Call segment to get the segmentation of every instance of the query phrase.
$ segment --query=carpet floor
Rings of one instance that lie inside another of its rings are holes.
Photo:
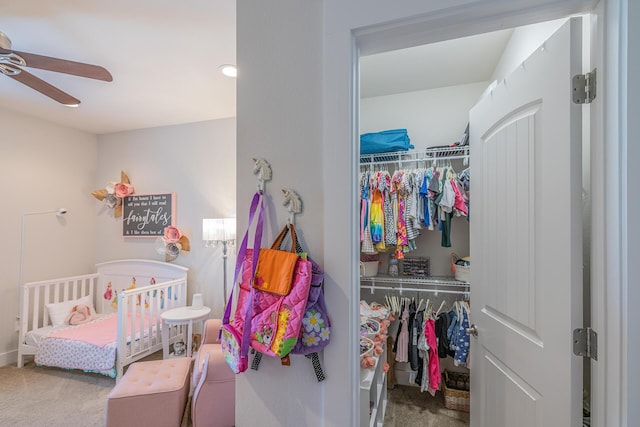
[[[100,427],[105,425],[106,398],[115,384],[115,380],[102,375],[44,367],[37,367],[31,362],[21,369],[12,365],[0,367],[0,427],[56,427],[61,426]],[[469,418],[467,413],[445,409],[442,392],[438,392],[435,397],[420,392],[418,388],[398,385],[393,389],[388,390],[388,403],[384,423],[384,427],[467,427]],[[187,410],[181,427],[190,427],[189,414]],[[155,360],[162,357],[162,351],[150,356],[146,360]]]
[[[0,367],[0,427],[100,427],[105,426],[106,400],[108,395],[115,385],[115,380],[99,374],[45,367],[37,367],[32,361],[20,369],[13,365]],[[191,427],[189,406],[188,403],[181,427]],[[162,359],[162,351],[159,351],[141,360],[155,360]]]
[[[448,409],[444,405],[444,398],[443,393],[439,390],[434,397],[425,392],[420,392],[419,387],[396,385],[394,388],[387,391],[388,401],[384,419],[384,427],[465,427],[469,425],[469,413]]]

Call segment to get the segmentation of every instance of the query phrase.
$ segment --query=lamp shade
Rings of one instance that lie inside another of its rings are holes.
[[[203,241],[226,241],[235,240],[236,236],[236,218],[208,218],[203,220]]]

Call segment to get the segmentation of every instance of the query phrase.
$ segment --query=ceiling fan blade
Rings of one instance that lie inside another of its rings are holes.
[[[105,81],[109,82],[113,80],[112,75],[104,67],[51,57],[24,52],[16,51],[11,51],[25,60],[27,67],[40,69],[63,73],[83,77]]]
[[[75,106],[79,105],[81,101],[50,84],[30,73],[24,70],[20,70],[20,73],[7,75],[8,77],[12,78],[53,99],[58,102],[67,106]]]

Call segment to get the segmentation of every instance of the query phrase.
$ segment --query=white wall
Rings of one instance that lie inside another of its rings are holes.
[[[94,135],[67,128],[27,116],[0,109],[0,127],[2,134],[0,141],[0,181],[4,183],[0,215],[0,225],[4,241],[0,248],[0,256],[3,274],[0,279],[0,366],[15,362],[17,358],[17,334],[15,330],[15,320],[18,313],[18,292],[22,214],[27,213],[54,210],[63,207],[68,208],[68,214],[59,219],[55,214],[29,215],[24,217],[24,237],[23,282],[92,272],[95,258],[94,234],[96,223],[94,205],[89,194],[93,189],[94,170],[97,159],[97,141]]]
[[[376,97],[362,98],[360,102],[360,132],[365,133],[397,128],[407,128],[411,142],[417,150],[432,146],[447,145],[460,140],[468,122],[468,112],[488,85],[488,81],[469,84]]]
[[[206,248],[202,239],[202,219],[235,216],[236,167],[235,136],[235,119],[218,120],[132,131],[98,136],[98,160],[92,190],[102,188],[110,181],[119,181],[121,169],[126,172],[137,194],[176,192],[176,225],[190,240],[191,250],[180,254],[174,263],[190,268],[188,275],[189,301],[194,292],[203,292],[204,304],[212,307],[214,316],[221,316],[223,308],[222,261],[221,248]],[[123,238],[122,233],[122,218],[113,218],[113,211],[92,198],[97,216],[96,245],[96,262],[127,258],[144,258],[164,261],[164,257],[154,252],[154,238]],[[228,287],[233,279],[234,251],[230,250],[228,261]]]
[[[249,204],[257,182],[252,172],[254,157],[263,157],[272,165],[273,179],[266,184],[267,208],[263,246],[268,245],[286,222],[289,213],[282,205],[282,188],[292,188],[302,198],[303,212],[296,217],[296,228],[303,245],[317,262],[323,264],[323,211],[325,191],[323,184],[321,119],[322,109],[322,3],[314,0],[286,0],[275,2],[237,1],[237,61],[240,72],[237,84],[238,134],[237,148],[238,230],[243,233],[246,228]],[[250,370],[236,377],[236,426],[319,426],[322,422],[325,383],[317,383],[310,361],[302,356],[292,356],[290,367],[281,366],[280,361],[265,356],[258,372]],[[343,377],[336,367],[328,367],[329,381],[341,382]],[[339,322],[332,325],[332,339],[346,333]],[[331,307],[330,316],[337,316],[338,307]],[[335,150],[334,157],[344,156],[343,150]]]

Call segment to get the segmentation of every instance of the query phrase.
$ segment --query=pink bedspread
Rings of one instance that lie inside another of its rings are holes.
[[[85,342],[96,346],[103,347],[117,340],[117,316],[110,316],[101,321],[84,324],[77,327],[64,329],[51,334],[47,337],[73,340]],[[130,333],[130,315],[126,322],[128,342]],[[147,329],[149,326],[148,318],[144,318],[143,328]],[[136,321],[136,329],[139,329],[139,315],[137,315]]]
[[[115,378],[115,366],[117,331],[117,315],[114,313],[86,324],[70,327],[54,332],[42,339],[36,351],[35,358],[36,364],[71,369],[79,369],[99,372]],[[148,320],[145,318],[142,336],[146,336],[148,329]],[[131,340],[129,331],[130,319],[127,320],[127,341],[130,345]],[[138,331],[134,340],[138,340],[140,336],[140,331]],[[136,318],[136,330],[139,324],[139,318]]]
[[[53,333],[48,336],[51,338],[56,338],[87,342],[87,343],[102,347],[106,346],[107,344],[115,342],[117,338],[117,316],[111,316],[102,321],[87,324],[77,327],[64,329]]]

